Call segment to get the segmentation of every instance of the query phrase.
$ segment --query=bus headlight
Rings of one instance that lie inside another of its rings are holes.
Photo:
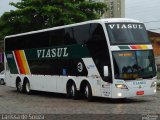
[[[156,86],[157,84],[157,82],[156,81],[152,82],[151,87],[151,88]]]
[[[118,93],[117,96],[120,97],[122,96],[122,93]]]
[[[128,87],[124,84],[115,84],[116,88],[123,89],[128,89]]]

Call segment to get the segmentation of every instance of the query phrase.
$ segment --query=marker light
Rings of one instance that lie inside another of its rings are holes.
[[[128,87],[124,84],[115,84],[116,88],[124,89],[128,89]]]

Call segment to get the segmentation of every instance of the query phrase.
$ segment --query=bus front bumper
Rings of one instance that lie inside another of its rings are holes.
[[[112,98],[128,98],[138,96],[152,95],[156,94],[157,90],[156,92],[156,87],[151,88],[145,87],[143,88],[139,88],[125,89],[120,89],[116,88],[112,94]]]

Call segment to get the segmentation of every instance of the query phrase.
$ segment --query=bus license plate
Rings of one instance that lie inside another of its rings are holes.
[[[144,91],[138,91],[137,90],[136,95],[143,95],[144,93]]]

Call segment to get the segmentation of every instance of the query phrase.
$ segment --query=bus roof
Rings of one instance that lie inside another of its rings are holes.
[[[8,38],[21,36],[26,35],[37,33],[49,31],[63,28],[71,27],[75,26],[80,25],[91,23],[110,23],[114,22],[112,23],[117,22],[125,22],[126,24],[126,22],[141,23],[140,21],[132,19],[124,18],[109,18],[105,19],[100,19],[87,21],[78,23],[71,24],[67,25],[54,27],[40,30],[32,31],[18,34],[10,35],[5,37],[5,39]]]

